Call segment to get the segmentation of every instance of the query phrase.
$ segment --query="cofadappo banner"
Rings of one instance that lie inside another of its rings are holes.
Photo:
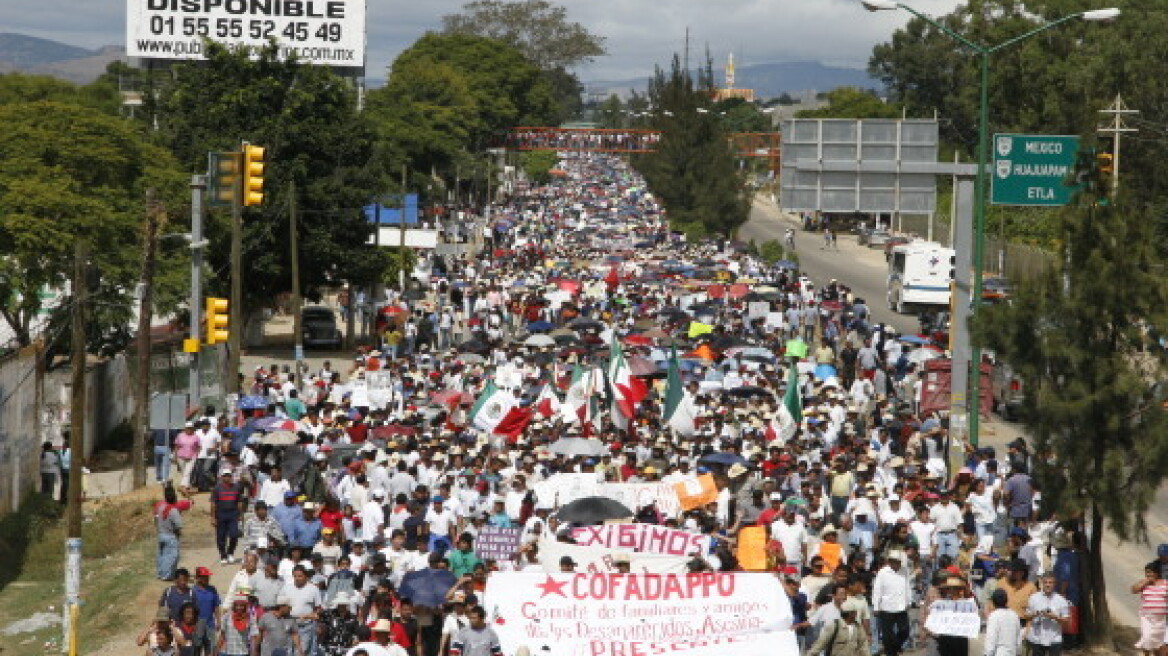
[[[617,572],[613,557],[617,550],[601,546],[582,546],[547,540],[539,542],[539,561],[546,572],[559,572],[559,562],[562,557],[567,556],[573,559],[579,572],[598,573],[613,573]],[[692,558],[682,556],[628,552],[631,571],[635,573],[674,574],[683,574],[688,571],[687,564]]]
[[[656,654],[677,654],[685,656],[797,656],[799,652],[793,630],[790,604],[779,580],[772,575],[757,573],[703,573],[671,575],[635,574],[578,574],[497,572],[489,578],[485,593],[491,625],[498,634],[505,653],[514,653],[522,647],[544,656],[644,656]]]
[[[578,546],[602,546],[631,552],[680,556],[707,555],[710,548],[710,537],[699,534],[655,525],[630,523],[580,527],[572,530],[572,536]]]
[[[635,512],[645,505],[656,504],[657,510],[668,516],[673,517],[680,515],[683,509],[675,488],[676,483],[608,483],[597,481],[594,474],[556,474],[533,486],[534,493],[541,502],[550,503],[556,506],[562,506],[576,499],[591,496],[599,496],[616,500]]]

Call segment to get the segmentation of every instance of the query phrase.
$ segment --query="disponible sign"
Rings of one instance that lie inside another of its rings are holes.
[[[132,57],[159,59],[203,59],[204,38],[232,47],[260,48],[275,40],[283,57],[295,57],[307,63],[339,67],[364,67],[366,0],[127,0],[127,54]]]
[[[493,627],[499,636],[504,653],[516,653],[521,647],[546,656],[626,656],[674,653],[695,656],[710,654],[794,656],[799,653],[791,627],[792,617],[788,599],[778,579],[768,574],[743,573],[651,574],[568,574],[499,572],[490,577],[484,597],[489,600]]]
[[[1078,150],[1078,136],[1005,134],[996,134],[993,141],[992,194],[991,199],[992,204],[1031,206],[1060,206],[1069,203],[1074,188],[1066,184],[1068,176],[1073,172]]]
[[[615,524],[600,526],[587,526],[573,529],[572,535],[578,545],[585,546],[601,546],[627,551],[678,556],[704,556],[709,552],[710,540],[708,536],[649,524]]]

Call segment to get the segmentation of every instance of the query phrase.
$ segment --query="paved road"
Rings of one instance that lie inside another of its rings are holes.
[[[889,323],[902,332],[914,333],[920,328],[913,317],[895,314],[884,304],[886,269],[882,251],[857,246],[855,235],[841,235],[838,240],[840,250],[821,250],[822,235],[801,231],[797,219],[780,212],[772,202],[760,199],[753,206],[750,221],[739,231],[743,239],[762,243],[768,240],[781,240],[788,225],[796,228],[796,246],[801,268],[819,286],[835,278],[851,287],[855,294],[867,300],[876,320]],[[1161,488],[1147,516],[1149,531],[1147,544],[1130,543],[1122,544],[1109,532],[1105,538],[1104,571],[1108,589],[1109,604],[1115,623],[1138,627],[1138,597],[1128,592],[1130,584],[1142,577],[1142,566],[1153,558],[1156,544],[1168,542],[1168,485]],[[1004,444],[1025,433],[1022,426],[995,419],[983,424],[981,443],[1004,450]]]
[[[748,241],[752,239],[758,244],[771,240],[782,241],[785,229],[789,226],[796,229],[795,243],[801,269],[819,286],[823,286],[833,278],[837,278],[852,289],[855,296],[865,299],[876,321],[890,324],[903,334],[919,333],[919,323],[914,315],[900,315],[889,310],[886,303],[887,266],[882,251],[858,245],[854,234],[839,235],[838,250],[824,250],[822,234],[800,230],[798,221],[792,217],[781,214],[775,205],[765,200],[757,200],[753,208],[750,221],[740,231],[741,239]]]

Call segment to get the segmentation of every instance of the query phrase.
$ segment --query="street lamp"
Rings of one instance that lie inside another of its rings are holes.
[[[1050,29],[1076,19],[1094,22],[1107,22],[1115,19],[1121,14],[1118,8],[1099,9],[1070,14],[993,46],[984,46],[973,42],[932,18],[902,3],[891,0],[860,0],[863,7],[873,12],[902,9],[914,15],[976,53],[979,57],[980,83],[977,156],[978,160],[975,182],[975,196],[973,233],[974,249],[972,258],[974,279],[971,300],[973,307],[971,312],[975,314],[981,301],[983,286],[982,268],[985,244],[985,233],[988,127],[988,79],[990,55]],[[974,343],[971,353],[972,369],[969,373],[969,389],[974,397],[972,406],[967,403],[969,439],[971,445],[976,447],[978,442],[980,399],[980,376],[981,348]]]

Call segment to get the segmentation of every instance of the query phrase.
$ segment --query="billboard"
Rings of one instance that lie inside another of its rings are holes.
[[[260,48],[275,40],[283,57],[295,56],[306,63],[337,67],[364,67],[365,56],[366,0],[127,0],[127,54],[131,57],[178,60],[202,59],[204,37],[231,47]]]

